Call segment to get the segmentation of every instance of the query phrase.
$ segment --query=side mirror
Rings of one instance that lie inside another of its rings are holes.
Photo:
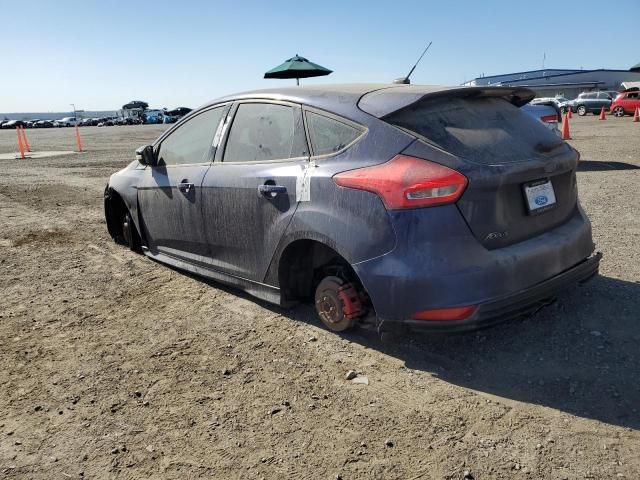
[[[154,150],[152,145],[147,145],[141,147],[136,150],[136,158],[142,165],[153,166],[156,164],[156,160]]]

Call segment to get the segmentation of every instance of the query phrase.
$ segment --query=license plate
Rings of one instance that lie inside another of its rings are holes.
[[[552,183],[549,179],[545,179],[530,183],[524,185],[524,190],[528,211],[531,214],[538,214],[556,207],[556,198]]]

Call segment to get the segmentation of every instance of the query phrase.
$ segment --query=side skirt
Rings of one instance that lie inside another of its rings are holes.
[[[205,278],[217,281],[226,285],[238,288],[257,298],[281,306],[281,293],[279,288],[238,277],[214,270],[195,265],[173,257],[164,253],[152,253],[147,247],[143,246],[142,249],[144,254],[148,257],[159,262],[167,264],[181,270],[184,270]]]

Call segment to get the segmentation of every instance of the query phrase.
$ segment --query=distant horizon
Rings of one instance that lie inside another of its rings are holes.
[[[29,114],[29,115],[36,114],[68,113],[67,117],[68,116],[74,116],[74,111],[72,110],[59,110],[51,109],[53,110],[48,110],[16,112],[0,112],[0,117],[4,115],[8,115]],[[95,112],[118,112],[122,111],[122,106],[117,108],[90,109],[82,108],[75,111],[75,114],[81,114]],[[183,105],[179,105],[175,107],[171,108],[167,107],[156,107],[151,105],[147,108],[150,110],[164,110],[162,109],[171,110],[174,108],[185,107],[193,109],[195,107],[191,107]]]
[[[51,111],[49,112],[14,112],[0,113],[0,120],[30,120],[34,119],[47,120],[55,120],[67,117],[74,116],[74,111]],[[118,110],[86,110],[83,112],[76,112],[76,118],[87,118],[113,116],[117,115]]]

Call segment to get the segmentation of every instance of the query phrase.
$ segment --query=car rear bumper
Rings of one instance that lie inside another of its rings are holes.
[[[599,264],[602,254],[598,252],[567,270],[549,279],[524,290],[488,301],[479,305],[473,315],[463,320],[453,321],[440,321],[406,320],[391,322],[381,322],[380,330],[392,330],[398,328],[447,332],[466,331],[484,328],[504,321],[536,312],[553,301],[558,293],[576,284],[585,282],[598,274]]]
[[[432,321],[410,321],[417,313],[429,310],[471,306],[478,306],[472,317],[462,321],[447,321],[446,329],[457,329],[453,324],[468,328],[533,311],[566,284],[574,283],[596,273],[600,256],[592,256],[594,249],[590,223],[579,205],[565,223],[535,237],[500,248],[490,250],[482,246],[471,233],[455,206],[445,206],[432,209],[418,209],[414,211],[394,214],[393,222],[398,242],[392,251],[384,255],[352,265],[370,298],[379,321],[385,324],[419,325],[423,328],[439,329],[444,326]]]

